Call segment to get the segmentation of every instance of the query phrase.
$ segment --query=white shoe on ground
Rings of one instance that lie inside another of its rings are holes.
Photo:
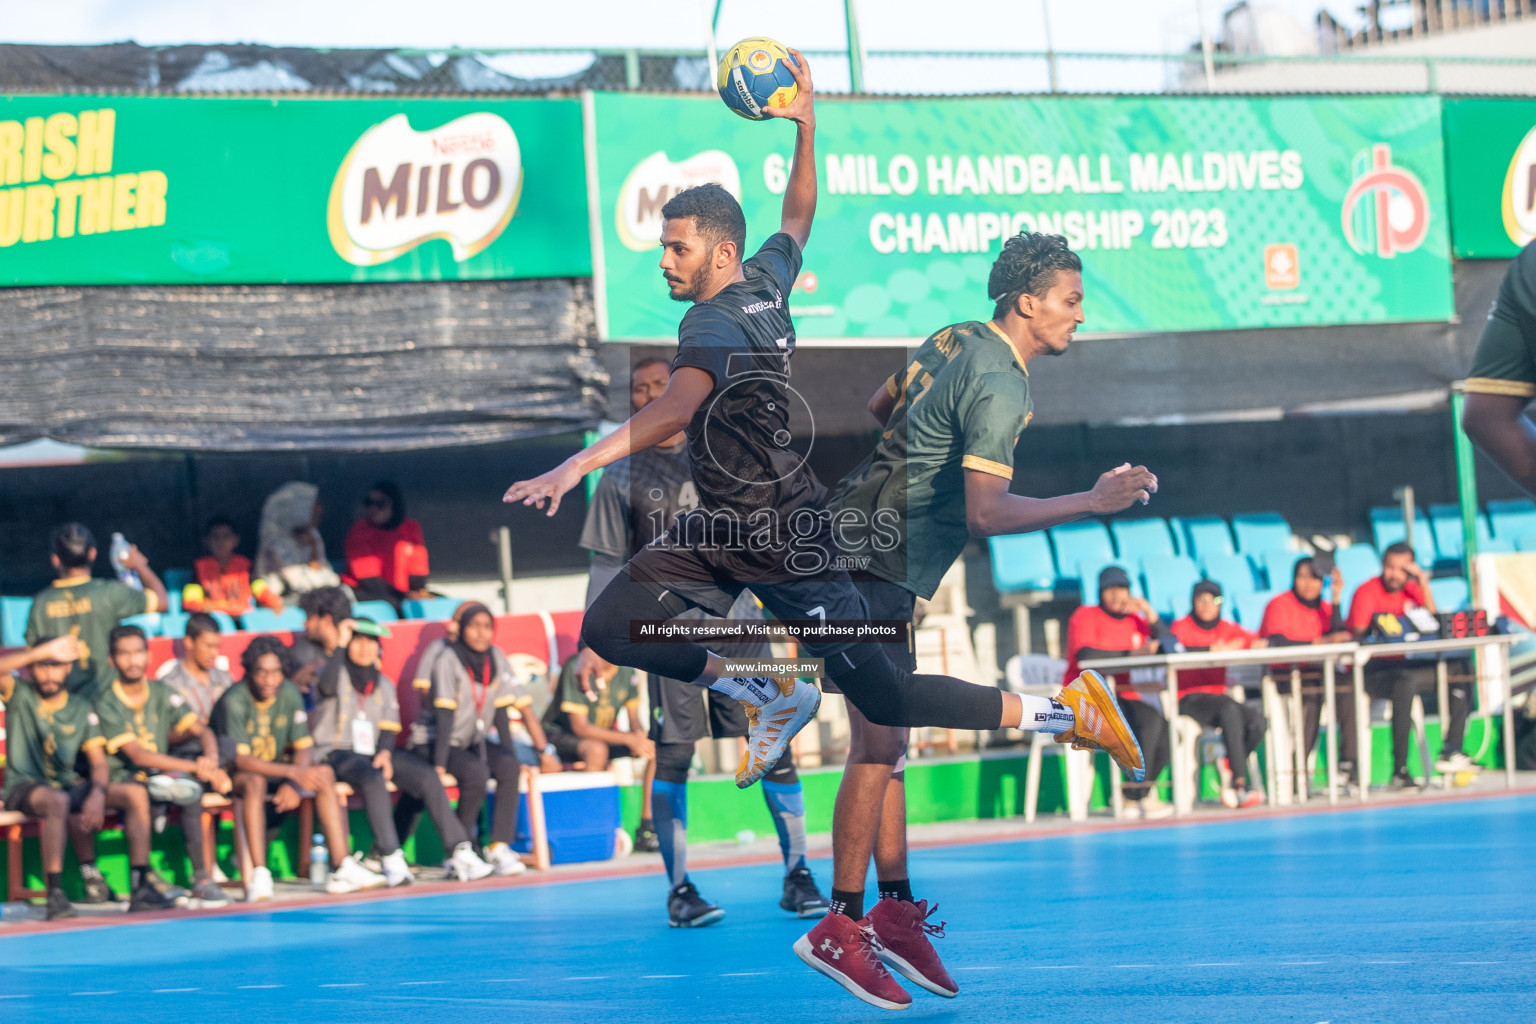
[[[338,866],[331,871],[325,888],[328,894],[342,894],[384,886],[387,880],[385,876],[371,871],[364,867],[355,855],[348,855]]]
[[[494,874],[499,877],[511,876],[523,873],[527,870],[527,866],[507,843],[495,843],[485,848],[485,859],[490,865]]]
[[[269,901],[273,899],[274,893],[273,881],[270,871],[266,866],[253,868],[251,877],[247,881],[245,887],[245,902]]]

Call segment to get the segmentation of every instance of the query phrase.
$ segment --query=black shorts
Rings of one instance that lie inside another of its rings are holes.
[[[646,547],[625,565],[630,579],[648,588],[673,618],[688,608],[700,608],[716,616],[726,616],[741,590],[750,589],[771,617],[781,620],[834,620],[857,621],[869,619],[865,602],[846,571],[828,569],[813,575],[792,577],[780,572],[765,576],[714,549],[686,547],[669,533],[670,543],[659,542]],[[840,640],[826,643],[803,644],[801,654],[808,657],[829,657],[855,645],[853,641]]]
[[[854,584],[867,604],[869,620],[895,620],[909,623],[905,643],[887,643],[881,645],[893,665],[906,669],[910,672],[916,672],[915,644],[911,626],[915,615],[916,595],[904,586],[885,580],[866,575],[854,579]]]
[[[271,832],[280,826],[290,812],[279,811],[273,803],[273,799],[279,788],[287,785],[302,796],[313,796],[288,780],[268,777],[266,781],[266,788],[267,798],[264,805],[267,831]],[[304,855],[309,855],[305,850]]]
[[[576,734],[568,732],[553,732],[548,734],[549,741],[556,749],[556,754],[563,763],[569,764],[584,760],[579,748],[581,740]],[[610,760],[634,756],[627,745],[609,743],[608,748]]]
[[[652,674],[648,676],[651,713],[649,738],[657,743],[693,743],[706,737],[716,739],[743,737],[748,734],[748,724],[744,708],[740,702],[714,690]]]
[[[29,782],[17,786],[5,800],[5,809],[12,812],[29,813],[26,804],[34,790],[41,788],[52,788],[47,783]],[[82,780],[65,791],[69,798],[69,813],[74,814],[80,812],[86,799],[90,796],[92,785],[89,779]]]

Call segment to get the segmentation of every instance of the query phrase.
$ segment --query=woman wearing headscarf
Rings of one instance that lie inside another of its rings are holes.
[[[457,634],[434,663],[431,672],[432,711],[424,709],[414,738],[421,741],[414,751],[457,779],[459,790],[458,818],[469,835],[475,836],[490,779],[496,779],[498,795],[485,857],[498,875],[516,874],[525,868],[510,847],[515,837],[521,764],[515,750],[510,726],[515,717],[524,723],[545,767],[558,772],[559,765],[536,717],[523,712],[532,702],[503,652],[494,646],[494,617],[482,603],[467,603],[456,612]],[[413,819],[418,810],[402,799],[397,808],[397,824]],[[488,742],[493,733],[500,742]]]
[[[353,524],[346,537],[345,548],[350,584],[359,600],[385,600],[399,611],[403,600],[428,597],[429,558],[420,524],[407,516],[405,502],[399,487],[391,481],[380,481],[371,488],[364,505],[364,515]]]
[[[318,485],[290,480],[271,493],[263,503],[258,551],[255,571],[278,593],[292,597],[320,587],[337,585],[340,580],[327,561],[325,546],[318,529],[322,508],[318,500]]]

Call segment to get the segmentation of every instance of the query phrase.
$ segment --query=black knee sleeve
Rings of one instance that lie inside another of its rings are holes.
[[[895,727],[934,727],[989,731],[1000,727],[1002,720],[1002,692],[995,687],[972,684],[948,676],[916,674],[893,664],[878,646],[868,645],[848,649],[825,659],[828,673],[841,692],[872,724]]]
[[[799,782],[798,774],[790,751],[787,746],[777,763],[765,774],[764,781],[770,781],[776,784],[785,785],[792,785]]]
[[[691,764],[695,746],[691,743],[657,743],[656,748],[656,780],[664,782],[685,785]]]
[[[630,624],[634,621],[664,621],[675,617],[688,607],[678,599],[663,603],[646,587],[632,580],[626,571],[621,571],[604,589],[583,616],[581,640],[600,657],[613,664],[639,669],[669,678],[693,681],[702,675],[707,663],[708,651],[696,643],[681,641],[673,643],[635,643],[630,636]]]

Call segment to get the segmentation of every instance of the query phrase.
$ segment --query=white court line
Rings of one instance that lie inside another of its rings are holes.
[[[154,994],[183,993],[199,991],[194,987],[192,988],[168,988],[152,990]]]
[[[564,979],[566,981],[578,981],[601,980],[606,980],[611,976],[577,976]]]
[[[249,985],[237,986],[237,990],[279,989],[278,988],[286,987],[282,984],[258,984],[256,985]]]
[[[322,988],[335,988],[358,987],[363,987],[363,983],[325,983],[318,986]]]
[[[748,977],[765,975],[770,972],[732,972],[730,973],[723,973],[718,976],[722,977]]]
[[[671,974],[642,975],[642,980],[671,979],[689,978],[689,975]]]
[[[30,994],[0,994],[0,999],[20,999],[31,998]]]
[[[105,996],[118,994],[118,990],[106,990],[102,991],[91,991],[73,992],[70,996],[78,997]]]

